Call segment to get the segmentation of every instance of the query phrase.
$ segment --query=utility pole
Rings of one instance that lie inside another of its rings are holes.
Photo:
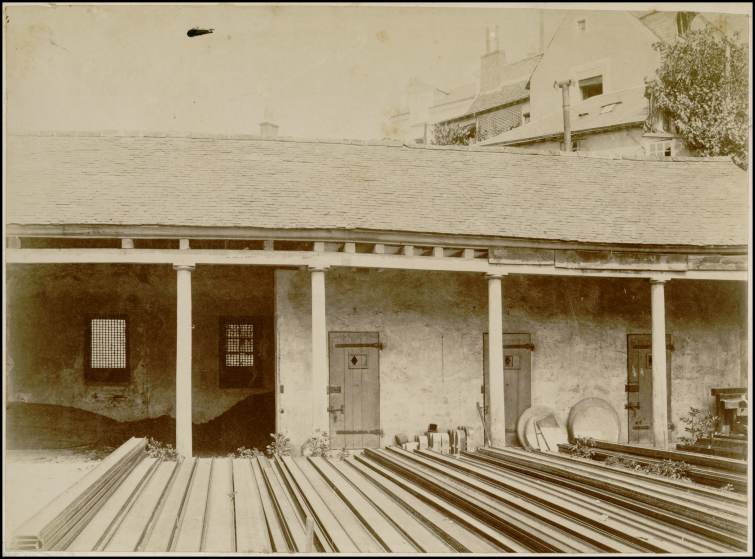
[[[562,107],[563,115],[564,137],[564,150],[569,154],[572,150],[571,130],[570,117],[570,110],[569,89],[571,85],[571,80],[563,80],[558,82],[554,82],[554,87],[560,87],[562,91]]]

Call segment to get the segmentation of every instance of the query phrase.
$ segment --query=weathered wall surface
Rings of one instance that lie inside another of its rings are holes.
[[[651,144],[662,142],[662,138],[645,135],[639,125],[632,128],[628,128],[584,135],[577,132],[573,133],[573,139],[579,143],[579,152],[585,152],[618,155],[634,158],[651,158]],[[538,141],[520,145],[519,147],[547,151],[560,151],[562,142],[560,138],[556,140]],[[673,140],[674,147],[673,157],[693,155],[681,140]]]
[[[378,331],[385,346],[380,355],[381,425],[385,434],[382,444],[390,444],[397,433],[416,434],[433,421],[443,430],[463,423],[480,429],[475,403],[481,401],[482,357],[482,334],[487,328],[487,295],[485,279],[477,275],[394,271],[370,272],[335,270],[326,274],[327,319],[329,331]],[[626,441],[625,385],[627,362],[627,334],[650,333],[650,289],[647,281],[509,276],[503,279],[504,305],[504,328],[506,332],[529,332],[536,349],[532,355],[532,404],[552,406],[564,422],[572,405],[584,397],[603,397],[613,405],[622,420],[622,434]],[[666,284],[667,332],[673,336],[675,347],[672,357],[672,420],[677,426],[676,435],[683,434],[679,418],[692,406],[702,407],[708,404],[710,386],[735,386],[741,381],[743,316],[740,305],[746,306],[746,287],[737,283],[676,281]],[[279,377],[286,390],[279,398],[279,427],[298,444],[311,435],[310,380],[311,345],[309,273],[279,270],[276,274]]]
[[[128,421],[174,414],[175,392],[176,273],[170,266],[54,265],[14,265],[7,268],[8,332],[8,368],[11,387],[7,399],[76,407],[122,421]],[[193,307],[193,422],[198,423],[209,421],[254,392],[272,391],[275,367],[270,363],[265,389],[220,389],[218,385],[219,317],[224,316],[260,315],[272,318],[274,306],[273,271],[259,268],[198,266],[192,275]],[[91,313],[123,313],[129,315],[131,360],[131,382],[126,385],[95,385],[84,382],[87,316]]]

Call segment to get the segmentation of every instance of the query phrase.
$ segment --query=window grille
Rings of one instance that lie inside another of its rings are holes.
[[[220,367],[219,384],[221,388],[240,388],[253,386],[258,379],[258,369],[257,364],[258,358],[259,322],[253,318],[241,317],[227,317],[220,320]]]
[[[87,357],[86,380],[90,382],[117,383],[128,383],[130,380],[129,361],[128,321],[126,316],[97,316],[89,318],[87,336]]]

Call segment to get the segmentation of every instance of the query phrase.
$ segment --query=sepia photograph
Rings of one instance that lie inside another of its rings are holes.
[[[3,11],[3,554],[8,556],[195,555],[375,555],[752,556],[751,422],[752,330],[752,5],[748,3],[59,3],[5,2]]]

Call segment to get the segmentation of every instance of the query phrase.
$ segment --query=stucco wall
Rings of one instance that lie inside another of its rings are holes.
[[[652,78],[659,63],[659,55],[651,46],[658,39],[649,29],[630,14],[622,11],[594,11],[586,12],[576,11],[567,15],[559,26],[542,59],[533,73],[530,85],[530,98],[532,119],[536,120],[561,111],[561,91],[553,86],[553,82],[568,79],[580,79],[590,76],[581,74],[602,74],[604,93],[642,86],[645,77]],[[576,85],[571,88],[572,105],[581,98]],[[585,31],[580,30],[577,21],[585,19]]]
[[[378,331],[385,346],[380,355],[381,426],[385,433],[383,444],[390,444],[397,433],[416,434],[433,422],[443,429],[466,423],[480,430],[475,403],[481,401],[482,357],[482,334],[487,328],[487,295],[485,278],[471,274],[390,271],[372,272],[327,271],[326,286],[328,331]],[[595,396],[609,400],[621,417],[623,434],[626,439],[625,391],[627,359],[627,334],[650,332],[650,289],[647,281],[509,276],[504,279],[504,329],[508,332],[529,332],[536,349],[532,354],[532,404],[550,405],[564,421],[571,406],[584,397]],[[734,386],[740,382],[744,320],[740,305],[746,305],[746,287],[737,283],[677,281],[667,284],[667,332],[673,336],[675,347],[672,357],[672,419],[681,435],[679,419],[692,406],[706,406],[711,386]],[[279,399],[279,428],[299,443],[311,435],[310,382],[310,289],[308,272],[280,271],[276,273],[279,377],[285,388]]]
[[[175,392],[176,273],[170,266],[54,265],[12,265],[7,268],[8,340],[9,399],[77,407],[123,421],[174,414]],[[274,306],[273,271],[262,268],[198,266],[192,275],[193,313],[193,422],[202,423],[214,418],[251,393],[273,390],[274,362],[269,363],[267,387],[259,389],[220,389],[218,385],[219,318],[223,316],[260,315],[272,318]],[[86,328],[88,313],[123,313],[129,316],[131,359],[131,382],[126,385],[103,386],[85,383],[84,376]]]

